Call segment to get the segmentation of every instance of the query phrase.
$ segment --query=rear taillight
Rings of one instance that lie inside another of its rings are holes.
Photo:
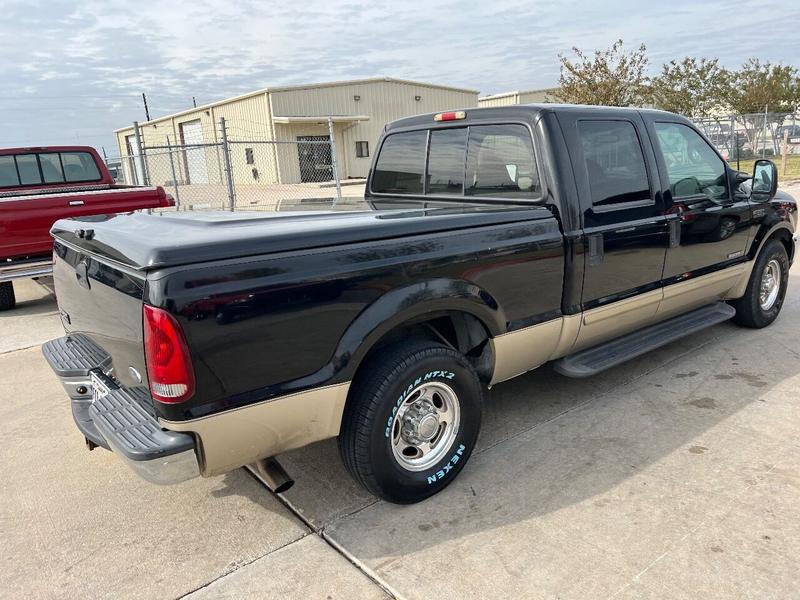
[[[163,403],[181,403],[193,396],[195,389],[195,378],[187,344],[180,326],[174,317],[165,310],[144,304],[143,310],[145,356],[150,390],[153,398]]]

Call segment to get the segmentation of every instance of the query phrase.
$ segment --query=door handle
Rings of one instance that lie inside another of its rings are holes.
[[[82,200],[72,200],[74,201],[69,201],[69,205],[72,206],[79,206],[84,205],[84,201]]]
[[[604,260],[604,239],[602,233],[588,235],[589,255],[589,266],[596,266],[602,264]]]

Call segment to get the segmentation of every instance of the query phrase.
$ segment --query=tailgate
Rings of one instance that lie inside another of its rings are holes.
[[[56,240],[54,254],[53,274],[58,305],[64,327],[68,333],[83,333],[105,350],[112,358],[112,375],[122,386],[136,386],[146,382],[146,371],[143,346],[142,311],[142,301],[145,283],[145,276],[135,271],[99,258],[76,247]]]

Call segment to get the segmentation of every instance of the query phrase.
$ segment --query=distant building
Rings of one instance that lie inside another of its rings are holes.
[[[267,88],[140,123],[142,141],[145,148],[179,144],[197,145],[180,153],[177,160],[156,160],[152,157],[158,151],[148,152],[147,168],[152,184],[163,184],[172,179],[172,168],[176,170],[175,178],[182,183],[220,183],[219,153],[216,147],[203,148],[202,144],[220,143],[219,117],[226,119],[231,148],[234,179],[238,183],[294,183],[330,179],[330,146],[318,142],[329,140],[328,115],[333,118],[338,170],[342,178],[366,177],[375,145],[387,122],[416,114],[478,106],[478,91],[390,78],[372,78],[360,80]],[[138,154],[133,125],[115,130],[121,156]],[[123,164],[127,181],[142,182],[142,168],[140,161],[126,160]],[[265,145],[264,141],[290,143]]]
[[[491,107],[521,104],[555,102],[557,101],[553,94],[560,89],[556,87],[536,90],[520,91],[515,91],[485,96],[478,99],[478,107]]]

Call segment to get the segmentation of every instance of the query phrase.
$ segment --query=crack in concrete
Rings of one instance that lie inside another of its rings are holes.
[[[245,567],[271,555],[272,554],[285,548],[313,534],[313,531],[308,531],[299,537],[277,547],[261,555],[256,557],[249,561],[239,564],[233,569],[224,573],[201,585],[177,597],[177,600],[180,600],[186,598],[199,591],[206,588]]]
[[[395,591],[375,573],[325,533],[325,528],[334,523],[358,513],[382,501],[378,499],[336,518],[330,523],[324,524],[318,528],[290,501],[281,494],[275,494],[249,466],[245,470],[271,494],[309,529],[309,534],[315,534],[324,542],[365,576],[377,587],[391,598],[402,598],[399,594]]]
[[[732,498],[726,503],[724,511],[719,515],[702,521],[670,545],[665,551],[650,562],[637,574],[628,582],[607,598],[607,600],[611,600],[639,581],[643,575],[654,566],[665,558],[689,538],[714,519],[722,519],[729,514],[732,507],[737,501],[760,483],[759,481],[755,481],[748,485],[738,494]],[[766,476],[772,473],[776,467],[778,461],[764,472]]]

